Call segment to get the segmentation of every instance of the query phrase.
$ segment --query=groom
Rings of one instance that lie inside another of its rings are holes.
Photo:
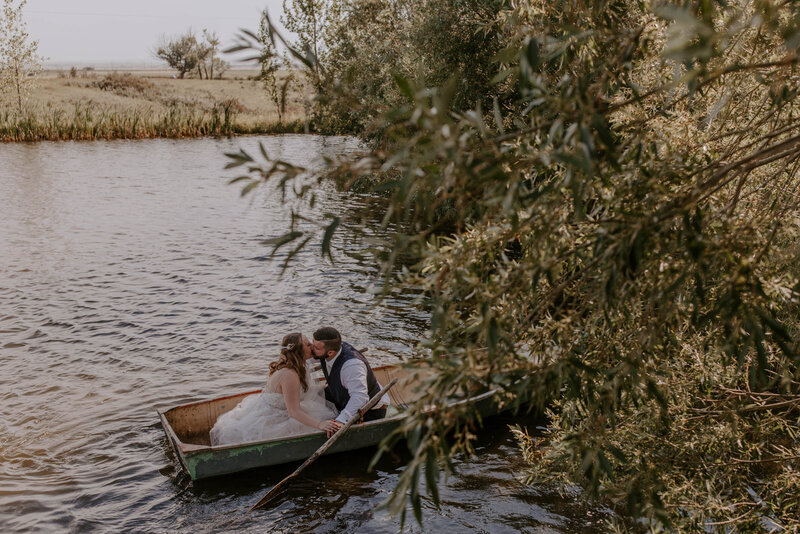
[[[382,389],[365,357],[350,344],[342,341],[340,333],[332,327],[323,327],[314,332],[312,349],[314,356],[318,358],[327,383],[325,390],[326,399],[334,404],[340,412],[334,422],[340,429],[372,397]],[[385,393],[376,406],[363,416],[363,422],[384,418],[389,404],[389,395]]]

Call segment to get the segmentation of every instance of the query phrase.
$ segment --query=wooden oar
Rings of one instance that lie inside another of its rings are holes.
[[[338,440],[345,432],[380,400],[387,391],[396,384],[399,378],[394,378],[389,383],[374,396],[345,424],[334,434],[313,454],[300,466],[292,473],[277,484],[270,490],[254,505],[248,511],[248,512],[263,506],[273,499],[286,484],[292,479],[298,476],[303,470],[320,456]]]

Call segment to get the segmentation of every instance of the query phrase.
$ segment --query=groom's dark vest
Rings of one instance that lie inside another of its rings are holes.
[[[345,407],[350,398],[348,391],[342,384],[340,376],[341,370],[345,362],[351,359],[359,359],[366,365],[367,371],[367,380],[368,394],[370,398],[376,395],[381,389],[381,388],[369,364],[363,355],[346,342],[342,342],[341,352],[331,367],[330,371],[327,371],[327,365],[324,359],[321,359],[321,367],[327,381],[327,386],[325,389],[325,396],[327,400],[334,404],[340,412]]]

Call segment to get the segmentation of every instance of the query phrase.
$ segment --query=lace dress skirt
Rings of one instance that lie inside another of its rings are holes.
[[[211,446],[235,444],[247,442],[268,440],[317,431],[318,429],[308,426],[289,416],[282,393],[268,392],[268,383],[261,393],[247,396],[234,408],[219,417],[210,433]],[[300,408],[314,418],[322,420],[335,418],[338,413],[333,405],[325,400],[323,388],[316,384],[310,384],[307,392],[301,392]]]

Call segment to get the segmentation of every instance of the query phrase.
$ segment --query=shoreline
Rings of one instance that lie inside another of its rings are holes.
[[[225,137],[241,135],[262,135],[307,132],[307,90],[290,71],[277,74],[290,89],[280,111],[260,79],[258,71],[242,70],[226,72],[222,79],[176,78],[170,70],[160,70],[129,72],[71,69],[46,71],[37,76],[22,109],[9,103],[0,110],[0,144],[18,142],[24,143],[42,141]]]
[[[52,133],[40,130],[28,130],[19,135],[7,134],[0,127],[0,145],[19,143],[28,143],[69,141],[80,142],[84,141],[117,140],[179,139],[219,138],[228,137],[241,137],[255,135],[276,135],[293,134],[324,135],[317,132],[308,130],[304,121],[297,120],[290,123],[271,123],[261,126],[252,127],[233,124],[230,128],[216,129],[210,124],[201,124],[194,129],[180,130],[147,131],[115,132],[97,132],[90,129],[84,131],[70,128]]]

